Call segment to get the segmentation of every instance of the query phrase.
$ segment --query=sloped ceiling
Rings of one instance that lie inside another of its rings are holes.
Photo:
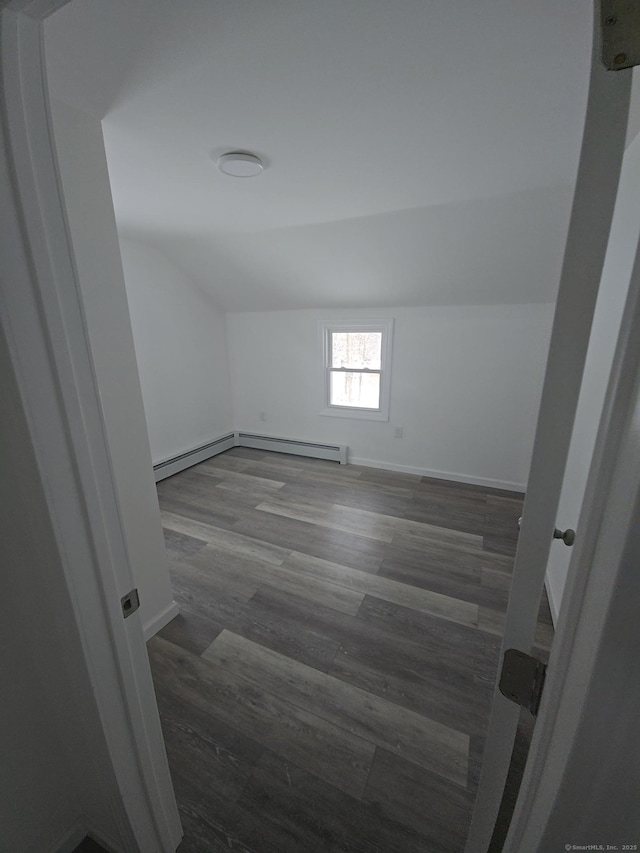
[[[123,235],[160,248],[225,310],[528,302],[552,301],[557,288],[585,110],[590,50],[591,0],[320,0],[73,0],[49,19],[45,33],[52,94],[102,118],[117,221]],[[213,162],[222,152],[238,148],[262,155],[268,168],[256,179],[234,179],[220,173]]]

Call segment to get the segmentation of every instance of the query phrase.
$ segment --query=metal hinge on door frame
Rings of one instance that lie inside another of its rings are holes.
[[[539,709],[545,678],[547,666],[536,658],[523,652],[513,649],[508,649],[505,653],[499,683],[500,692],[507,698],[519,705],[528,709],[533,715],[537,715]]]
[[[602,61],[606,68],[610,70],[620,70],[640,65],[640,0],[601,0],[600,15],[601,13]]]

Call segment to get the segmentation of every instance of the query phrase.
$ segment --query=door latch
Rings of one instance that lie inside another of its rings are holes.
[[[523,707],[527,708],[533,715],[537,715],[540,704],[547,666],[536,658],[515,649],[507,649],[505,653],[499,683],[500,692],[508,699]]]
[[[140,601],[137,588],[133,588],[129,593],[122,597],[121,602],[123,617],[126,618],[136,611],[140,605]]]

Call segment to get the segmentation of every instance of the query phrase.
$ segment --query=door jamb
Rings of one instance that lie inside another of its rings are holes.
[[[176,849],[182,834],[164,746],[139,613],[124,622],[119,599],[130,590],[118,588],[116,566],[133,582],[104,427],[99,393],[82,308],[57,165],[50,119],[43,34],[44,20],[65,3],[61,0],[14,0],[0,7],[2,140],[12,181],[2,211],[12,232],[20,235],[0,295],[3,323],[62,561],[72,612],[68,615],[77,630],[91,690],[100,718],[109,758],[118,783],[118,792],[104,789],[123,849],[155,850],[170,853]]]
[[[640,410],[640,237],[631,280],[579,520],[580,535],[570,563],[561,617],[552,649],[546,683],[521,788],[504,848],[504,853],[551,848],[545,846],[544,832],[572,761],[575,738],[581,722],[598,701],[610,707],[615,704],[615,695],[597,690],[596,683],[606,631],[622,618],[630,643],[638,643],[637,620],[626,620],[615,597],[631,571],[637,576],[637,567],[640,562],[640,538],[637,534],[637,512],[640,505],[640,434],[638,428],[638,414]],[[593,791],[608,789],[611,783],[606,774],[591,774],[585,781]],[[574,800],[581,800],[574,780],[572,787]],[[615,757],[615,746],[613,742],[609,748]],[[614,845],[618,840],[614,837],[607,839]]]
[[[504,631],[500,660],[506,650],[513,647],[528,654],[532,648],[537,616],[556,519],[556,514],[579,396],[595,305],[607,248],[624,150],[632,69],[616,72],[606,71],[600,60],[600,0],[594,0],[591,73],[582,147],[541,402]],[[464,853],[475,853],[487,849],[495,826],[514,741],[520,709],[501,694],[496,683],[486,740],[479,786]],[[553,647],[572,640],[570,632],[557,635]],[[566,619],[566,608],[560,615],[559,625]]]

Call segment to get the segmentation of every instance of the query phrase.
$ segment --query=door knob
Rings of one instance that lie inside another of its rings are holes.
[[[565,545],[570,546],[574,545],[575,539],[575,531],[572,529],[568,529],[564,531],[557,528],[554,529],[553,538],[556,539],[561,539]],[[521,526],[522,517],[520,517],[517,522],[519,530]]]
[[[561,539],[565,545],[570,546],[574,545],[575,539],[575,531],[572,529],[567,529],[564,531],[554,528],[553,539]]]

